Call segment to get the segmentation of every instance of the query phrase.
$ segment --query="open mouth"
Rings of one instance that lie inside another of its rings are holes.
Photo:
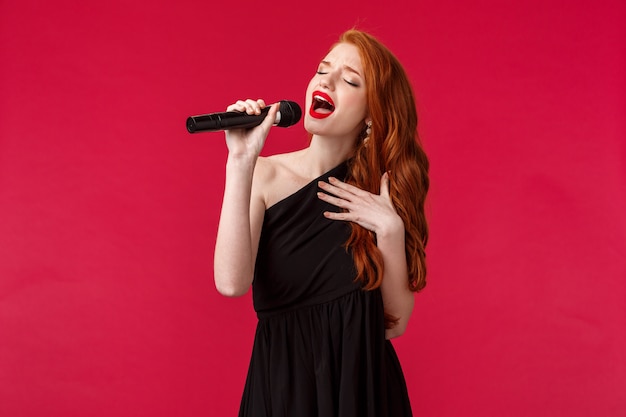
[[[309,113],[312,117],[320,119],[323,118],[328,117],[335,109],[334,103],[333,103],[331,98],[327,94],[317,91],[313,92],[312,102]]]

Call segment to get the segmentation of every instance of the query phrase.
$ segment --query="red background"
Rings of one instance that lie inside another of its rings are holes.
[[[249,359],[255,322],[250,296],[231,300],[218,295],[212,281],[212,255],[223,186],[226,152],[222,133],[189,135],[183,126],[187,115],[220,111],[237,98],[292,99],[304,105],[304,90],[319,60],[341,32],[356,24],[378,36],[403,61],[416,89],[422,139],[431,161],[429,285],[418,297],[408,332],[395,342],[405,373],[416,417],[527,416],[626,416],[626,4],[622,1],[354,1],[298,4],[293,2],[99,1],[0,1],[0,416],[235,416]],[[263,153],[281,152],[306,146],[306,136],[301,123],[289,129],[274,129]]]

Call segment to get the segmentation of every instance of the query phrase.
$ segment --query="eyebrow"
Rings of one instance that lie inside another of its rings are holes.
[[[347,65],[344,65],[343,68],[344,69],[350,72],[352,72],[362,78],[362,76],[358,71],[351,67]],[[332,64],[328,61],[322,60],[320,64],[323,64],[328,66],[332,66]]]

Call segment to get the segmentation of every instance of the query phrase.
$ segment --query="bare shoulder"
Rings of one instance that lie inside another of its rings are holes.
[[[303,184],[303,180],[298,173],[299,158],[301,155],[302,151],[289,152],[291,153],[278,154],[267,157],[259,157],[255,169],[253,184],[253,188],[262,195],[266,209],[299,189]]]
[[[256,163],[254,171],[254,175],[253,180],[260,185],[267,184],[276,176],[276,167],[271,158],[259,156]]]

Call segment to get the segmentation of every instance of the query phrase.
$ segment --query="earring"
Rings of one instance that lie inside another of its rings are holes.
[[[365,133],[366,134],[364,139],[363,140],[364,143],[366,143],[370,140],[369,139],[371,132],[372,120],[368,121],[366,125],[367,127]]]

